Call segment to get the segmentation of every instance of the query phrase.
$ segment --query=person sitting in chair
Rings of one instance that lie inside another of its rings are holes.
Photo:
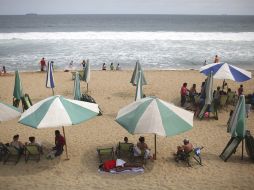
[[[55,133],[55,144],[56,146],[54,147],[56,151],[55,156],[58,156],[62,154],[64,145],[65,145],[65,138],[61,135],[59,130],[56,130]]]
[[[24,144],[23,143],[19,141],[19,135],[18,134],[13,136],[13,140],[10,144],[10,146],[12,146],[17,149],[20,154],[22,154],[24,151]]]
[[[184,144],[182,146],[178,146],[177,149],[176,158],[174,159],[178,162],[180,160],[184,160],[186,158],[187,154],[193,150],[193,146],[189,141],[188,139],[184,139],[183,142]]]
[[[43,153],[43,151],[41,143],[37,142],[35,139],[35,137],[31,136],[30,138],[29,136],[29,141],[28,145],[35,145],[38,149],[38,150],[42,155]]]
[[[151,153],[149,147],[148,149],[148,145],[145,142],[145,138],[142,136],[140,136],[139,141],[137,144],[134,148],[134,156],[141,156],[143,152],[144,154],[144,158],[147,159],[152,159]]]

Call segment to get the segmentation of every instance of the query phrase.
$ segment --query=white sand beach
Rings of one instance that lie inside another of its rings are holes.
[[[124,190],[154,189],[165,190],[185,189],[191,190],[206,189],[213,190],[228,189],[232,190],[237,189],[254,190],[254,164],[248,157],[244,149],[244,159],[241,161],[241,145],[226,163],[218,157],[231,137],[226,131],[226,125],[229,115],[230,107],[219,111],[219,120],[209,119],[199,120],[194,117],[194,126],[192,130],[173,137],[157,137],[157,160],[153,162],[147,162],[144,174],[120,174],[98,173],[99,160],[95,148],[102,146],[114,146],[126,136],[128,137],[130,142],[136,143],[140,135],[131,135],[114,121],[119,109],[134,101],[135,89],[130,82],[132,71],[91,71],[91,79],[89,85],[89,93],[96,101],[103,111],[103,115],[78,125],[65,128],[70,160],[65,161],[65,154],[53,160],[47,160],[44,154],[39,162],[29,161],[25,163],[23,156],[18,164],[8,163],[4,165],[0,161],[0,190],[23,190],[34,189],[39,190],[56,189],[84,189],[89,190],[96,189],[115,190],[119,189]],[[148,83],[143,89],[146,96],[156,96],[163,100],[180,105],[180,89],[183,83],[187,81],[189,89],[193,83],[197,83],[197,88],[199,92],[201,83],[206,77],[197,71],[183,71],[145,70],[144,74]],[[17,119],[0,123],[0,142],[10,142],[14,134],[19,134],[21,142],[27,142],[29,136],[35,136],[37,140],[49,148],[54,145],[54,128],[46,129],[35,129],[19,124]],[[30,94],[33,104],[51,95],[51,90],[45,87],[46,73],[36,72],[25,72],[20,74],[23,86],[24,92]],[[204,146],[202,152],[203,166],[198,165],[193,161],[193,167],[188,167],[183,163],[176,163],[172,155],[176,150],[177,145],[182,144],[182,140],[187,137],[196,146]],[[69,72],[56,71],[54,75],[56,87],[55,94],[59,94],[69,98],[73,98],[73,81]],[[0,76],[0,101],[11,104],[14,84],[14,75]],[[254,93],[254,79],[242,83],[244,87],[244,94]],[[247,121],[247,128],[254,135],[254,113],[252,110]],[[144,135],[149,147],[154,151],[154,135]],[[234,91],[238,89],[240,83],[227,80],[228,86]],[[214,79],[214,89],[219,85],[223,85],[221,80]],[[81,86],[83,92],[86,92],[86,84],[82,81]]]

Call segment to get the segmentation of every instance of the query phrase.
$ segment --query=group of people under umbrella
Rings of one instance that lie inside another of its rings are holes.
[[[185,110],[172,104],[155,97],[145,97],[142,90],[142,85],[147,84],[143,70],[139,62],[137,60],[131,80],[131,83],[136,86],[135,101],[121,109],[119,111],[116,117],[116,122],[126,129],[130,134],[154,134],[155,143],[154,158],[156,160],[156,136],[173,136],[189,130],[193,127],[193,119],[194,113]],[[77,73],[74,83],[74,99],[69,99],[59,95],[54,96],[54,91],[52,96],[40,101],[32,106],[22,114],[18,109],[0,102],[1,107],[0,112],[1,121],[8,120],[21,115],[19,122],[23,124],[37,129],[41,128],[58,127],[62,127],[65,140],[64,126],[72,126],[88,120],[98,115],[100,111],[98,104],[80,101],[80,91],[79,74]],[[221,63],[209,71],[210,65],[205,66],[201,71],[201,72],[209,76],[206,83],[206,96],[205,105],[211,104],[212,98],[212,94],[210,88],[212,88],[212,81],[219,69],[218,67],[227,67],[231,70],[236,68],[227,64]],[[233,127],[231,129],[232,135],[239,134],[245,129],[245,122],[238,122],[239,118],[243,116],[236,111],[233,118],[236,118],[237,122],[233,121],[231,122]],[[49,63],[46,84],[47,87],[54,88],[54,80],[52,67]],[[14,91],[14,97],[19,90],[20,96],[22,96],[22,87],[18,72],[16,72],[15,86]],[[84,68],[87,84],[90,78],[90,67],[87,65],[87,72]],[[242,81],[246,78],[233,75],[234,80]],[[240,97],[239,101],[243,101],[244,97]],[[67,147],[66,145],[66,156],[68,159]],[[232,79],[232,76],[228,76],[228,78]],[[250,79],[252,77],[248,75]]]

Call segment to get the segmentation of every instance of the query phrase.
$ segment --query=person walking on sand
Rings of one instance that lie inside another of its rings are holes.
[[[113,61],[110,66],[110,70],[114,70],[114,68]]]
[[[84,70],[86,66],[86,61],[84,59],[81,64],[82,64],[83,68]]]
[[[219,63],[220,61],[219,57],[217,56],[219,55],[215,55],[214,62],[215,63]]]
[[[46,62],[44,57],[43,57],[40,62],[41,70],[41,71],[45,71],[44,70],[46,66]]]
[[[103,63],[102,68],[102,70],[106,70],[106,65],[107,64]]]

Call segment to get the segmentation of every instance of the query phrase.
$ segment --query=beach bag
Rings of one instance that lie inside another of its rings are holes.
[[[108,171],[116,167],[116,160],[108,160],[103,163],[103,167],[104,171]]]
[[[86,94],[82,94],[81,98],[81,102],[82,101],[93,103],[96,103],[95,99],[90,96],[91,95]]]

